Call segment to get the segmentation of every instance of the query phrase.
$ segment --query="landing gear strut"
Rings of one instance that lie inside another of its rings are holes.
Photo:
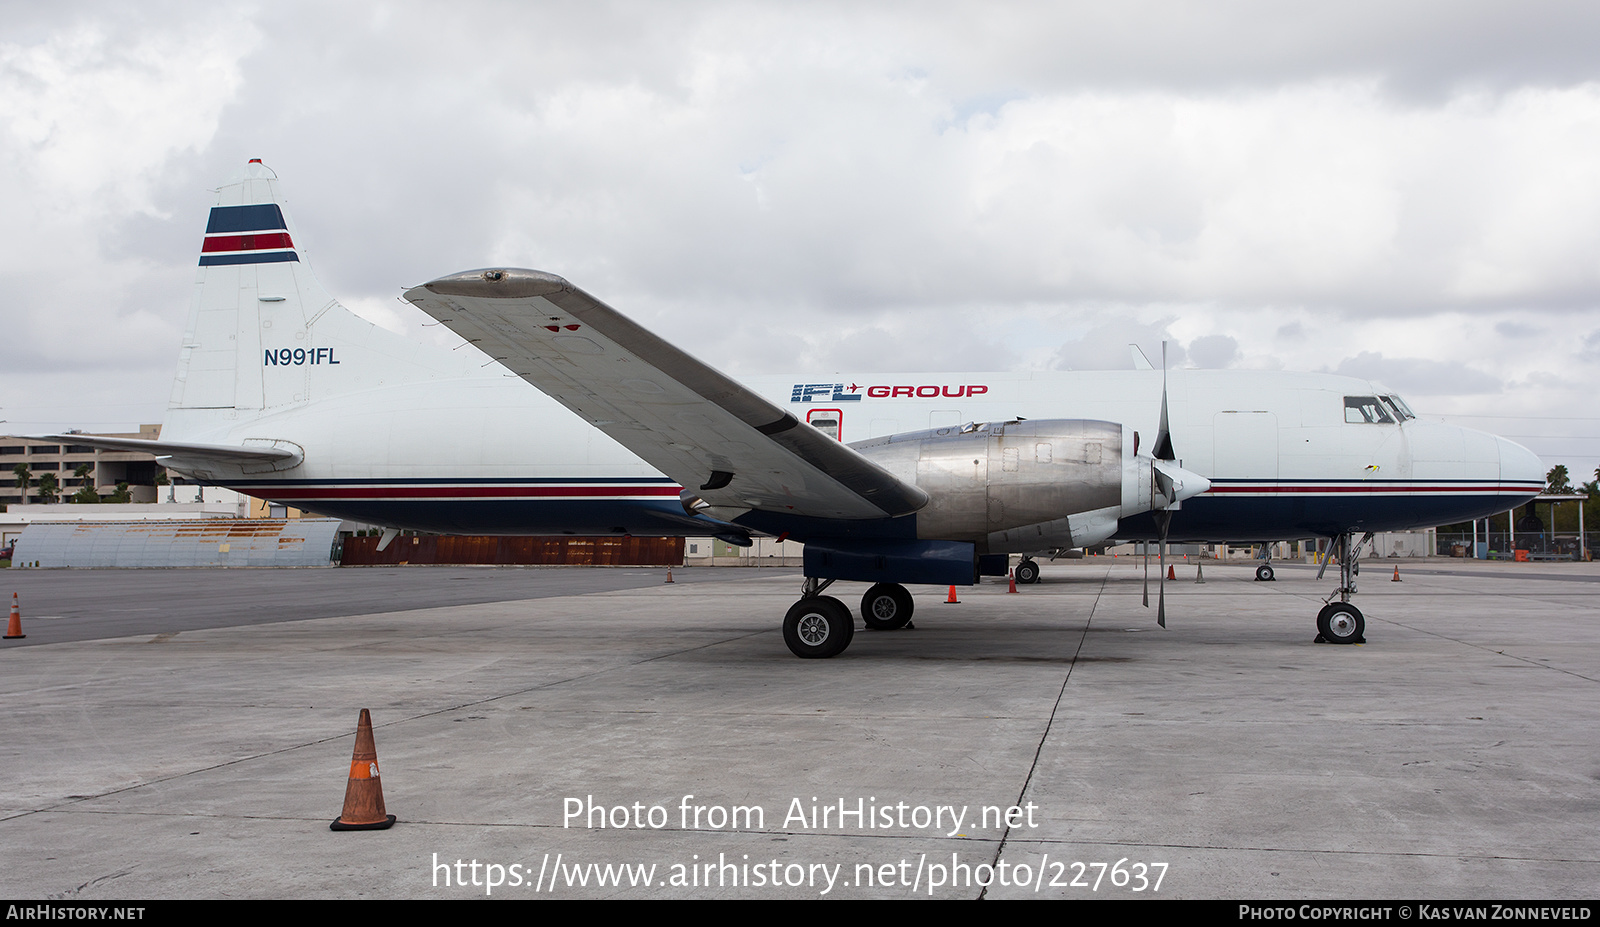
[[[1257,567],[1255,573],[1255,580],[1258,582],[1269,582],[1274,581],[1275,577],[1273,568],[1271,565],[1271,544],[1266,544],[1263,550],[1264,556],[1263,558],[1264,562]]]
[[[1340,572],[1340,586],[1328,599],[1317,617],[1318,635],[1315,642],[1342,644],[1364,643],[1364,619],[1360,610],[1348,601],[1356,591],[1355,576],[1359,574],[1359,558],[1363,547],[1373,536],[1371,532],[1365,533],[1358,542],[1352,543],[1354,536],[1353,532],[1339,535],[1334,541]],[[1325,557],[1318,575],[1320,581],[1328,563]],[[1336,553],[1331,548],[1329,554]]]

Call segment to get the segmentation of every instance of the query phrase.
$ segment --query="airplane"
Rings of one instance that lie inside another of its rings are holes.
[[[783,622],[785,643],[800,658],[827,658],[846,650],[856,627],[848,605],[822,593],[835,581],[869,583],[859,611],[869,629],[903,628],[914,610],[906,584],[967,585],[1006,573],[1011,554],[1023,554],[1018,581],[1037,580],[1036,554],[1122,541],[1170,542],[1326,539],[1337,553],[1341,582],[1317,616],[1319,641],[1363,642],[1364,617],[1351,601],[1362,543],[1373,533],[1465,521],[1525,504],[1543,489],[1543,465],[1528,449],[1494,435],[1422,420],[1396,393],[1359,378],[1265,371],[1144,369],[981,374],[815,373],[734,381],[553,273],[500,266],[451,274],[405,291],[405,299],[464,339],[455,349],[414,341],[364,321],[326,293],[313,275],[275,173],[253,159],[210,209],[175,385],[159,441],[71,435],[73,443],[146,451],[186,478],[331,516],[384,526],[384,545],[401,529],[461,534],[711,536],[744,546],[760,535],[804,542],[804,588]]]

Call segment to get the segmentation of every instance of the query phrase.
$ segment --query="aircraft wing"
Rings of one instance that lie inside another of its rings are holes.
[[[658,337],[560,277],[532,270],[495,269],[457,273],[406,291],[404,297],[524,379],[714,506],[762,509],[827,518],[866,519],[907,514],[925,506],[928,496],[859,454]]]

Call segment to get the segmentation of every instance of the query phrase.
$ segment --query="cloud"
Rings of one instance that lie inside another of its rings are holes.
[[[1410,394],[1446,389],[1455,412],[1493,394],[1497,413],[1514,403],[1577,403],[1600,387],[1595,344],[1557,352],[1524,329],[1600,331],[1600,60],[1593,57],[1600,11],[1566,4],[1372,3],[1293,9],[1277,4],[923,4],[470,4],[454,12],[419,3],[317,5],[287,2],[198,13],[191,5],[16,6],[0,48],[0,187],[11,221],[0,233],[0,361],[9,371],[7,415],[103,418],[108,400],[160,414],[187,307],[196,245],[212,188],[248,158],[261,156],[283,176],[308,260],[331,291],[391,326],[422,333],[415,311],[393,301],[401,286],[497,262],[554,271],[725,369],[740,373],[806,368],[1127,367],[1130,341],[1157,363],[1165,339],[1174,365],[1363,370]],[[1554,366],[1537,396],[1495,392]]]
[[[1062,344],[1055,353],[1054,366],[1058,369],[1087,370],[1112,369],[1134,369],[1132,346],[1137,346],[1151,365],[1159,368],[1162,362],[1162,344],[1166,342],[1166,361],[1169,367],[1182,367],[1187,355],[1183,347],[1170,332],[1171,318],[1145,323],[1133,319],[1114,317],[1108,320],[1094,323],[1077,337]]]
[[[1194,367],[1212,369],[1226,368],[1237,362],[1240,356],[1239,346],[1237,340],[1227,335],[1209,335],[1194,340],[1189,345],[1188,352]]]
[[[1343,360],[1330,372],[1375,381],[1381,386],[1408,395],[1432,396],[1443,395],[1493,394],[1502,392],[1502,383],[1492,376],[1473,369],[1463,363],[1413,358],[1386,358],[1380,352],[1362,352],[1355,356]]]

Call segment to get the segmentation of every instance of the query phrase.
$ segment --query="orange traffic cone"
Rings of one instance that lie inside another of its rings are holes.
[[[20,613],[17,595],[14,591],[13,596],[13,603],[10,609],[8,627],[3,639],[24,639],[26,635],[22,633]]]
[[[1010,576],[1008,594],[1013,594],[1018,592],[1014,571],[1011,571]]]
[[[959,601],[957,597],[956,588],[954,585],[950,585],[947,599],[944,604],[959,604]]]
[[[329,826],[334,831],[387,829],[396,822],[395,816],[387,814],[383,799],[369,709],[362,709],[359,717],[357,734],[342,815]]]
[[[1173,565],[1169,565],[1167,579],[1170,581],[1175,581],[1175,569]]]
[[[1402,582],[1397,565],[1394,569],[1394,573],[1391,582]]]
[[[665,584],[676,584],[672,576],[672,572],[669,567]]]

